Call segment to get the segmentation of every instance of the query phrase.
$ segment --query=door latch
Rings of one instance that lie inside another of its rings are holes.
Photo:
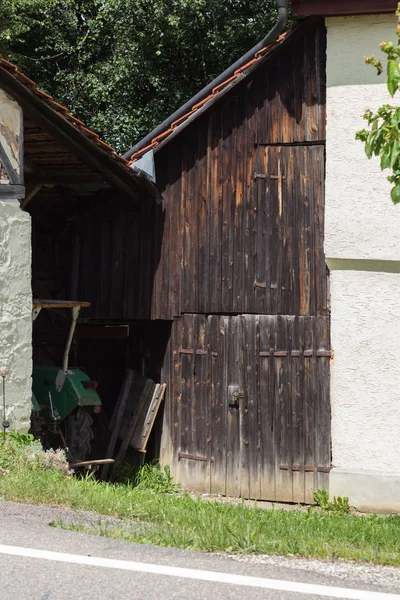
[[[229,408],[239,409],[241,404],[242,402],[243,404],[244,396],[244,392],[240,391],[237,386],[229,386]]]

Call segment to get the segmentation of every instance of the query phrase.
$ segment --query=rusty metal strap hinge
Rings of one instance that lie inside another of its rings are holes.
[[[311,358],[315,356],[318,358],[324,357],[333,358],[333,352],[330,350],[319,350],[315,351],[311,349],[305,349],[304,351],[298,350],[287,351],[279,350],[273,350],[260,352],[259,355],[261,357],[286,357],[284,356],[298,357],[303,356],[307,358]]]
[[[299,472],[304,469],[304,472],[313,472],[328,473],[332,470],[332,466],[317,466],[317,467],[309,465],[305,465],[304,467],[300,465],[292,465],[290,468],[289,465],[285,465],[281,464],[283,465],[279,465],[280,470],[287,470],[291,469],[293,471]]]
[[[208,355],[208,351],[206,350],[197,350],[193,351],[192,349],[180,349],[179,352],[179,354],[190,355],[196,354],[197,355]],[[214,355],[214,353],[211,354]]]
[[[284,181],[286,178],[286,176],[280,175],[279,174],[275,175],[270,175],[263,173],[259,173],[255,172],[254,175],[254,179],[265,179],[269,178],[275,180],[283,179]]]
[[[190,460],[203,462],[207,462],[208,461],[207,457],[203,457],[189,454],[184,453],[180,453],[179,452],[178,457],[179,460],[184,459]]]

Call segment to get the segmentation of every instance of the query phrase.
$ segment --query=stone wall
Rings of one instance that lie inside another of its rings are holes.
[[[31,227],[29,214],[22,211],[17,203],[2,201],[0,205],[0,358],[0,366],[6,366],[10,372],[6,379],[6,397],[8,409],[8,418],[13,428],[28,429],[31,407],[32,340],[32,316],[31,267]]]
[[[29,426],[31,407],[32,339],[31,248],[31,227],[29,214],[21,210],[19,203],[12,193],[13,187],[10,180],[6,176],[3,164],[3,176],[0,182],[1,193],[0,208],[0,366],[5,366],[9,371],[6,381],[6,393],[7,417],[14,429],[27,430]],[[7,164],[19,178],[24,170],[21,160],[22,128],[22,112],[18,104],[0,89],[0,141]],[[18,184],[18,191],[24,190],[22,186]],[[6,196],[10,189],[10,197]]]

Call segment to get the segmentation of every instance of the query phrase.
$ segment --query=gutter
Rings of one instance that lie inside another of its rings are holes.
[[[169,128],[173,123],[186,114],[200,101],[212,93],[213,89],[235,74],[234,73],[253,58],[255,54],[268,45],[276,41],[279,36],[286,29],[288,21],[288,8],[289,0],[276,0],[276,4],[278,12],[278,19],[276,24],[260,42],[199,92],[182,106],[127,152],[122,157],[129,160],[133,154],[141,150],[151,144],[152,140]]]

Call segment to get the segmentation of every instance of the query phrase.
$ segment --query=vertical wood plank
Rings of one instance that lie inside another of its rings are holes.
[[[314,221],[313,225],[315,242],[314,248],[315,256],[315,271],[314,275],[315,295],[315,314],[327,314],[327,271],[324,252],[324,216],[325,212],[324,205],[324,198],[325,192],[324,187],[325,171],[324,148],[317,146],[309,147],[310,157],[310,163],[312,166],[312,173],[310,182],[312,186],[312,193],[314,200]]]
[[[194,167],[192,162],[193,156],[186,144],[183,150],[183,168],[185,172],[184,182],[184,187],[182,191],[182,196],[184,220],[184,242],[182,266],[182,295],[181,310],[185,313],[192,313],[196,312],[193,307],[196,300],[193,296],[193,290],[196,273],[195,248],[194,244],[195,242],[196,213],[194,209],[193,187],[194,173]]]
[[[246,313],[250,313],[255,312],[254,289],[257,250],[256,241],[257,205],[256,186],[254,177],[255,173],[257,156],[257,150],[255,146],[257,119],[257,111],[255,107],[255,100],[253,97],[255,86],[250,83],[247,87],[247,95],[248,101],[246,107],[246,118],[244,122],[245,130],[245,151],[246,173],[246,182],[244,191],[243,212],[243,235],[242,242],[243,254],[242,258],[243,262],[243,289],[241,309],[239,312]]]
[[[192,437],[191,454],[197,457],[206,458],[208,461],[192,461],[191,468],[191,481],[190,485],[191,489],[201,492],[210,492],[210,476],[207,434],[208,412],[208,403],[209,399],[207,387],[207,366],[208,362],[207,339],[206,318],[202,315],[195,316],[196,328],[196,338],[194,348],[194,367],[192,377],[193,382],[192,387],[193,392],[192,419]]]
[[[293,475],[293,502],[305,503],[304,458],[304,359],[303,353],[304,347],[304,317],[297,317],[295,320],[295,331],[292,344],[292,350],[297,354],[291,358],[292,364],[292,432],[292,469],[294,466]]]
[[[234,195],[233,200],[234,204],[233,219],[233,246],[232,250],[233,268],[232,303],[232,312],[242,312],[244,292],[243,265],[243,228],[246,176],[246,139],[245,124],[247,96],[245,96],[245,101],[241,102],[240,96],[238,100],[233,133],[235,140],[236,170],[234,176]]]
[[[236,140],[232,130],[234,121],[237,103],[235,96],[231,97],[226,111],[222,113],[223,128],[222,133],[223,160],[222,202],[222,260],[221,264],[222,298],[222,302],[221,313],[227,313],[232,312],[233,290],[233,232],[234,194],[236,162]]]
[[[304,404],[303,408],[304,414],[304,442],[305,446],[304,450],[305,470],[305,503],[313,503],[313,492],[315,488],[317,476],[314,472],[315,462],[315,381],[314,377],[315,365],[315,342],[313,317],[304,317],[305,328],[304,359],[305,385]],[[309,352],[310,356],[306,356]]]
[[[242,375],[240,351],[240,317],[223,317],[224,325],[225,361],[224,365],[226,372],[226,377],[224,383],[225,392],[227,400],[226,458],[226,492],[227,496],[238,497],[240,494],[240,407],[233,405],[233,401],[232,392],[240,390]]]
[[[249,347],[249,343],[251,339],[251,316],[245,315],[237,317],[239,330],[239,368],[241,372],[241,376],[239,380],[238,388],[240,395],[238,413],[239,411],[240,437],[240,493],[241,497],[250,498],[250,451],[249,447],[250,439],[250,435],[254,436],[254,429],[250,423],[255,401],[252,385],[252,375],[251,371],[252,363],[251,349]]]
[[[211,493],[226,495],[226,417],[227,413],[226,404],[226,400],[227,372],[225,364],[225,341],[224,318],[217,316],[209,316],[208,321],[210,325],[211,367],[211,420],[212,424],[211,433]]]
[[[222,164],[223,154],[222,147],[221,122],[219,113],[216,112],[210,115],[211,139],[211,173],[209,193],[210,215],[210,224],[209,231],[210,239],[209,262],[209,288],[210,292],[209,303],[209,311],[213,313],[221,313],[221,246],[222,224],[222,183],[223,175]]]
[[[195,315],[184,315],[184,326],[182,340],[182,350],[187,350],[193,353],[184,353],[180,352],[181,376],[182,379],[181,384],[182,393],[180,403],[180,453],[191,455],[193,452],[192,439],[193,417],[193,381],[194,359],[193,351],[194,341]],[[180,481],[183,486],[190,486],[192,478],[192,463],[185,459],[180,459]]]
[[[271,293],[270,280],[271,240],[271,224],[270,220],[271,202],[273,202],[271,195],[271,182],[269,175],[271,168],[269,158],[269,149],[265,147],[259,147],[257,153],[257,165],[256,170],[258,175],[263,176],[255,180],[255,184],[257,203],[257,212],[258,218],[256,234],[256,249],[257,247],[255,274],[254,288],[254,308],[258,313],[267,314],[270,312],[270,297]]]
[[[293,302],[294,272],[294,205],[293,199],[294,193],[295,169],[297,153],[297,148],[283,148],[281,154],[281,160],[282,192],[283,198],[282,202],[283,206],[282,217],[282,240],[283,252],[282,265],[281,294],[281,309],[282,313],[287,315],[296,314]]]
[[[260,380],[259,385],[260,393],[259,397],[260,409],[260,452],[259,456],[260,468],[260,499],[276,501],[275,455],[275,393],[274,360],[273,356],[269,356],[270,352],[274,349],[276,318],[273,316],[268,316],[260,315]]]
[[[292,502],[291,437],[290,398],[288,380],[290,359],[287,355],[288,351],[288,334],[287,319],[284,317],[278,317],[277,321],[278,325],[276,332],[274,365],[275,371],[275,401],[276,405],[275,414],[275,429],[276,451],[275,461],[276,491],[276,497],[281,501]],[[286,353],[286,356],[281,356],[277,353]]]
[[[246,315],[242,320],[244,331],[243,341],[244,355],[243,359],[244,367],[244,392],[247,400],[242,420],[246,419],[247,425],[243,428],[241,433],[243,482],[242,487],[242,495],[256,499],[260,497],[260,418],[259,395],[258,390],[259,368],[259,340],[258,336],[259,320],[258,316],[254,315]],[[243,460],[243,456],[246,456],[246,461]]]
[[[180,356],[180,350],[183,346],[184,320],[182,317],[174,320],[173,327],[173,341],[174,347],[173,362],[172,385],[173,390],[172,399],[173,404],[172,411],[173,427],[172,432],[173,454],[173,460],[177,481],[181,481],[180,476],[180,462],[177,454],[181,451],[182,411],[182,399],[183,381]],[[168,389],[168,381],[167,386]]]
[[[269,173],[271,184],[271,216],[270,220],[271,234],[271,249],[269,257],[271,278],[270,282],[271,294],[271,314],[281,314],[282,265],[283,256],[282,239],[282,217],[283,209],[281,148],[269,147],[270,163],[270,173]]]
[[[208,196],[208,175],[207,170],[209,165],[207,151],[207,146],[209,133],[208,128],[208,123],[202,120],[199,126],[197,145],[196,189],[195,203],[195,207],[197,218],[197,257],[196,280],[196,292],[198,297],[197,312],[202,313],[207,313],[209,305],[208,299],[209,295],[209,277],[208,273],[209,261],[208,254],[209,250],[208,245],[208,208],[207,204]]]

